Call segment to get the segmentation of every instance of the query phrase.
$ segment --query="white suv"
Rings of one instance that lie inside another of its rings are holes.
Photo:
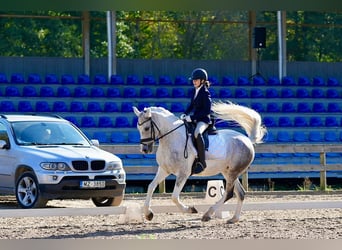
[[[23,208],[31,208],[44,207],[50,199],[91,199],[96,206],[118,206],[122,202],[126,185],[126,175],[120,158],[99,148],[96,140],[89,140],[78,128],[68,121],[56,116],[16,115],[4,115],[0,116],[0,194],[15,195],[18,203]]]

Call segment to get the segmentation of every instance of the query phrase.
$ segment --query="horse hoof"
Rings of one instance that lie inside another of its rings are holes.
[[[202,222],[206,222],[210,221],[211,218],[208,216],[203,216],[201,220]]]
[[[197,209],[196,208],[192,206],[193,207],[189,207],[190,213],[198,213]]]
[[[238,222],[238,219],[233,218],[229,220],[228,219],[227,224],[233,224]]]
[[[150,213],[144,217],[149,221],[151,221],[153,218],[153,213]]]

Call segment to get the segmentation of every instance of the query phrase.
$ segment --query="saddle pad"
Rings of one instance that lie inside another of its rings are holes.
[[[206,159],[210,160],[211,159],[224,159],[226,158],[227,150],[226,143],[223,137],[219,134],[215,135],[212,135],[208,136],[209,140],[209,149],[210,150],[206,151]]]

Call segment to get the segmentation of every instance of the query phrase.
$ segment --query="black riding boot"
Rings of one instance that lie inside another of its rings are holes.
[[[205,148],[203,136],[200,133],[196,139],[197,149],[198,157],[198,159],[195,163],[195,165],[193,169],[193,173],[196,174],[200,173],[201,172],[206,168],[205,155]]]

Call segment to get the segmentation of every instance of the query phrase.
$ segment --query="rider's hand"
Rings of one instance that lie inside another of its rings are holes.
[[[180,117],[181,120],[185,120],[186,116],[186,114],[182,114]]]
[[[185,118],[186,121],[188,122],[192,122],[190,115],[186,115]]]

